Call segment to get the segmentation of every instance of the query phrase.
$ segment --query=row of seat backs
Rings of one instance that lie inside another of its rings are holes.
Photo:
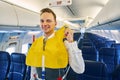
[[[102,47],[106,47],[110,48],[112,44],[115,44],[117,42],[115,40],[111,40],[105,37],[100,36],[92,33],[88,33],[86,34],[88,39],[89,39],[93,42],[96,47],[97,51],[98,50]]]
[[[98,61],[99,57],[99,54],[100,50],[97,50],[95,46],[90,46],[86,45],[88,46],[82,46],[81,51],[82,49],[83,56],[85,60],[91,60]],[[116,55],[119,56],[120,56],[120,44],[113,44],[112,47],[116,48]],[[102,48],[110,49],[111,48],[103,47]]]
[[[70,67],[70,70],[67,76],[67,80],[108,80],[107,75],[107,69],[105,64],[101,62],[86,60],[85,61],[85,72],[83,74],[79,74],[75,73]]]
[[[5,80],[7,78],[9,80],[24,80],[26,71],[26,67],[25,62],[26,56],[24,54],[18,53],[12,53],[10,56],[9,53],[4,51],[0,51],[0,66],[1,64],[0,69],[0,80]]]
[[[107,72],[109,73],[108,76],[109,76],[109,80],[111,80],[112,74],[116,67],[116,66],[120,64],[120,46],[118,44],[114,44],[113,47],[114,48],[107,48],[105,47],[101,48],[97,53],[97,49],[96,51],[95,47],[90,46],[86,46],[82,47],[82,53],[84,60],[89,60],[98,61],[106,64],[107,68]],[[116,47],[118,48],[115,48]]]
[[[85,71],[83,74],[79,74],[75,73],[70,67],[70,70],[67,76],[67,80],[116,80],[120,80],[120,65],[117,67],[111,75],[110,77],[108,71],[107,66],[106,64],[101,62],[88,60],[85,60]],[[112,77],[112,79],[110,78],[111,77]]]
[[[78,47],[81,49],[82,46],[95,46],[98,51],[101,47],[109,47],[107,48],[111,47],[112,43],[113,44],[117,42],[115,40],[111,40],[103,38],[104,37],[97,36],[97,38],[93,39],[95,38],[91,39],[91,37],[87,36],[89,37],[85,37],[78,42]],[[76,33],[74,34],[74,38],[77,42],[78,41],[80,34],[81,33]],[[93,36],[96,36],[94,35],[90,34]]]
[[[95,47],[88,46],[84,46],[82,49],[82,53],[84,60],[88,60],[99,61],[104,63],[107,64],[109,71],[108,69],[109,73],[113,73],[112,72],[116,67],[119,63],[120,65],[120,49],[119,51],[115,48],[101,48],[99,51],[99,53],[95,48]]]
[[[99,45],[96,47],[99,49],[96,49],[100,52],[96,53],[98,52],[94,49],[91,49],[91,45],[90,47],[89,44],[86,49],[86,46],[82,48],[83,52],[82,50],[83,56],[83,58],[86,60],[93,60],[97,61],[98,60],[106,64],[107,68],[108,66],[107,71],[108,73],[112,73],[118,64],[120,64],[120,44],[119,43],[115,43],[115,41],[110,41],[104,38],[103,37],[103,41],[105,41],[105,43],[101,42],[98,44],[97,42],[95,43]],[[87,42],[88,40],[88,39],[86,36],[85,42],[87,38]],[[114,47],[114,49],[112,48],[109,47]],[[100,41],[102,40],[97,39]],[[94,48],[93,46],[92,48]],[[90,40],[89,41],[90,43]],[[89,46],[89,49],[88,47]]]
[[[89,60],[100,61],[106,63],[109,68],[108,68],[109,70],[107,71],[111,73],[115,68],[119,63],[120,65],[120,44],[115,42],[115,40],[110,40],[104,37],[99,36],[91,33],[87,33],[84,40],[90,43],[91,41],[95,41],[94,44],[95,42],[95,46],[89,46],[91,45],[84,46],[80,49],[82,49],[83,57],[85,60]],[[113,48],[114,46],[114,50]]]
[[[97,50],[101,50],[99,49],[103,47],[109,48],[112,46],[110,45],[117,43],[113,40],[106,40],[108,41],[100,42],[95,42],[95,47],[96,45]]]
[[[93,60],[97,61],[102,58],[98,56],[102,54],[98,54],[101,53],[102,50],[100,51],[101,48],[107,48],[102,51],[104,52],[105,51],[106,52],[106,49],[109,49],[114,47],[116,49],[115,52],[116,50],[115,55],[117,56],[115,56],[118,62],[115,62],[117,63],[115,64],[120,63],[120,43],[116,43],[115,40],[110,40],[104,37],[99,36],[91,33],[86,33],[85,37],[86,38],[82,40],[84,41],[84,40],[88,42],[86,43],[91,43],[91,41],[95,41],[96,39],[96,42],[93,42],[97,45],[95,46],[90,45],[86,44],[88,45],[82,47],[81,49],[82,49],[84,59],[87,60]],[[110,52],[108,53],[109,55],[109,53],[114,54],[114,52]],[[107,55],[105,52],[104,54]]]

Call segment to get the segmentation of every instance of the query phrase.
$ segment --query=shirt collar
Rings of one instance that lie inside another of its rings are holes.
[[[55,34],[55,30],[54,32],[46,39],[48,39],[52,38]],[[45,38],[44,34],[43,37],[44,38]]]

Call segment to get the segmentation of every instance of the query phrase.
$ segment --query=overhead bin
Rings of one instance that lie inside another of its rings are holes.
[[[39,25],[39,17],[40,19],[39,13],[36,13],[22,8],[16,7],[15,7],[18,18],[19,23],[18,24],[18,25],[23,26],[35,26]]]
[[[6,25],[21,26],[38,26],[39,24],[39,13],[34,12],[29,10],[15,5],[9,3],[3,2],[5,1],[0,1],[0,25]]]
[[[106,5],[101,11],[100,13],[99,11],[99,13],[95,19],[94,20],[89,26],[98,26],[96,27],[103,25],[101,26],[108,24],[112,24],[110,23],[114,24],[112,23],[117,21],[118,22],[117,25],[120,24],[118,21],[119,21],[120,17],[120,12],[119,7],[120,9],[120,3],[119,5],[120,1],[120,0],[114,0],[116,1],[112,0],[109,0],[109,1]],[[115,27],[115,26],[114,25],[114,27]]]
[[[14,8],[13,7],[13,6],[7,3],[0,1],[0,25],[17,25],[17,19]]]

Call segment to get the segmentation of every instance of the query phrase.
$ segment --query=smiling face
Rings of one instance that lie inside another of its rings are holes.
[[[41,14],[40,17],[41,28],[43,31],[46,37],[50,36],[54,31],[54,29],[56,25],[57,24],[55,19],[52,13],[44,12],[46,13]]]

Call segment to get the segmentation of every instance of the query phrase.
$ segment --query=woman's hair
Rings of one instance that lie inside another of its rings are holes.
[[[56,15],[51,9],[47,8],[43,8],[40,12],[41,12],[40,15],[41,15],[46,12],[54,14],[53,15],[56,22]]]

